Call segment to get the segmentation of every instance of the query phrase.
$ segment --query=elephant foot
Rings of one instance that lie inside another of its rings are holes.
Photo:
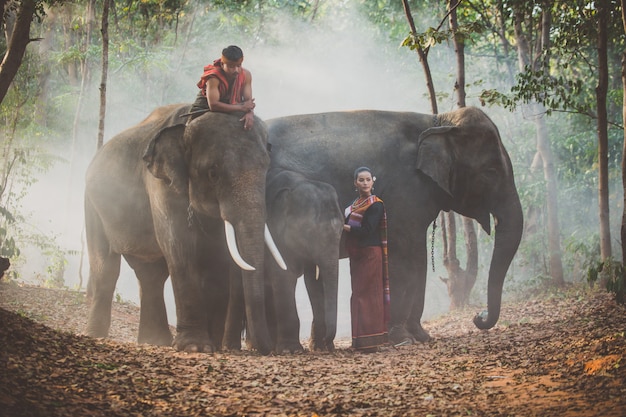
[[[241,341],[237,342],[224,342],[222,346],[222,350],[228,352],[240,352],[242,348]]]
[[[86,335],[95,338],[107,338],[108,336],[108,331],[107,331],[89,326],[88,326],[86,331]]]
[[[275,353],[279,355],[284,354],[304,353],[304,349],[300,342],[290,342],[288,343],[284,342],[280,342],[276,344]]]
[[[174,339],[172,346],[175,350],[193,353],[199,352],[214,353],[219,350],[207,335],[202,335],[185,333],[178,333]]]
[[[388,335],[389,341],[393,346],[400,346],[411,345],[417,342],[412,334],[402,325],[395,325],[391,327]]]
[[[140,344],[147,344],[159,346],[172,346],[173,338],[171,333],[168,328],[167,331],[153,331],[155,332],[148,331],[144,331],[140,330],[139,333],[137,343]]]
[[[98,338],[104,338],[108,337],[109,330],[110,326],[110,322],[106,323],[98,320],[89,320],[86,331],[86,334],[91,337]]]
[[[421,325],[416,326],[408,328],[410,333],[417,342],[421,342],[424,343],[430,341],[431,339],[430,335],[425,331]]]
[[[334,342],[332,340],[330,341],[319,341],[312,339],[311,340],[309,344],[309,348],[311,351],[318,352],[334,352],[335,350]]]
[[[232,352],[241,351],[242,349],[242,336],[241,332],[231,332],[225,331],[224,337],[222,339],[222,349],[226,351]]]

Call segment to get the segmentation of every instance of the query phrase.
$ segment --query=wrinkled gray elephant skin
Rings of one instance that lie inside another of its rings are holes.
[[[326,183],[310,180],[296,172],[279,170],[269,170],[267,178],[266,200],[267,204],[267,222],[276,243],[288,266],[286,271],[281,270],[278,265],[266,256],[266,279],[271,283],[276,327],[276,352],[291,352],[303,350],[299,340],[299,324],[295,296],[297,278],[303,274],[313,313],[310,344],[311,350],[333,351],[337,324],[338,264],[343,222],[343,215],[338,203],[338,197],[333,187]]]
[[[219,348],[223,332],[228,296],[228,272],[235,258],[240,257],[255,270],[243,271],[243,288],[253,347],[266,355],[272,348],[266,321],[264,283],[265,178],[269,163],[266,125],[257,118],[252,131],[243,130],[238,116],[210,112],[196,118],[186,127],[181,116],[189,110],[189,104],[165,106],[156,110],[142,122],[112,138],[97,152],[86,173],[85,208],[86,230],[90,264],[89,293],[92,304],[88,322],[88,335],[106,337],[110,328],[111,306],[122,255],[135,272],[141,288],[141,309],[138,342],[165,345],[172,344],[163,298],[163,289],[166,278],[171,277],[176,305],[177,329],[173,344],[177,350],[196,351],[213,351]],[[231,225],[239,252],[229,254],[224,236]]]
[[[395,343],[429,340],[429,336],[421,324],[424,303],[428,257],[426,231],[441,210],[452,210],[477,220],[487,233],[491,232],[491,214],[495,221],[495,240],[488,280],[488,312],[474,317],[474,324],[482,329],[492,328],[499,319],[502,288],[507,270],[517,250],[522,235],[523,217],[510,160],[494,123],[478,108],[465,108],[436,116],[406,112],[361,111],[289,116],[267,121],[272,151],[270,168],[298,172],[307,178],[331,184],[337,192],[341,207],[346,207],[355,197],[353,178],[353,169],[364,165],[370,167],[377,177],[374,193],[384,200],[388,216],[388,238],[391,302],[390,342]]]
[[[266,282],[268,325],[275,344],[274,349],[276,353],[292,353],[304,351],[299,339],[300,322],[297,311],[295,291],[298,277],[303,274],[313,313],[310,346],[311,350],[322,351],[333,351],[337,324],[338,267],[343,217],[334,188],[328,184],[310,180],[295,172],[280,170],[270,170],[267,175],[266,195],[267,211],[267,222],[273,238],[287,265],[287,270],[281,269],[266,250],[265,276]],[[224,340],[224,350],[241,350],[241,335],[244,324],[243,301],[240,270],[233,270],[231,286],[231,296]]]

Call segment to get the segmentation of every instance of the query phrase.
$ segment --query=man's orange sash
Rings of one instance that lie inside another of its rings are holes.
[[[242,94],[245,81],[245,72],[242,70],[237,76],[232,87],[232,91],[230,97],[228,96],[230,85],[222,69],[222,59],[217,59],[211,64],[204,67],[204,72],[200,80],[197,85],[201,90],[202,94],[206,97],[206,84],[209,78],[216,77],[220,82],[218,88],[220,95],[220,101],[229,104],[237,104],[243,101]]]

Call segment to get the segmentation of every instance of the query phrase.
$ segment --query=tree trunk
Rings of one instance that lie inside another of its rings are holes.
[[[109,34],[108,33],[108,21],[110,0],[104,0],[103,5],[102,24],[101,28],[102,40],[102,70],[100,88],[100,102],[99,123],[97,145],[97,149],[101,148],[103,144],[106,109],[106,90],[108,71]]]
[[[420,45],[416,49],[421,63],[424,69],[427,87],[431,104],[431,108],[434,115],[438,114],[438,109],[434,85],[428,61],[428,50],[424,50]],[[406,17],[412,34],[414,35],[417,33],[415,24],[411,12],[408,0],[403,0],[403,5]]]
[[[543,172],[546,183],[546,194],[548,241],[549,273],[552,279],[553,284],[559,286],[564,283],[560,244],[560,230],[558,212],[557,178],[545,119],[545,107],[537,103],[531,103],[530,107],[536,129],[536,147],[543,163]],[[547,71],[548,54],[550,47],[550,36],[551,16],[548,5],[543,8],[541,27],[541,47],[538,56],[543,52],[543,60],[538,62],[531,58],[529,42],[523,27],[526,19],[523,10],[518,5],[514,5],[514,30],[518,55],[518,63],[520,71],[525,71],[527,66],[537,69],[538,63],[544,64],[543,69]]]
[[[623,189],[623,209],[620,236],[622,244],[622,264],[626,266],[626,130],[624,130],[623,151],[621,165]],[[621,74],[623,89],[623,107],[622,109],[623,123],[626,124],[626,50],[622,54],[622,61]],[[626,34],[626,0],[621,0],[622,22],[623,20],[624,31]]]
[[[560,228],[558,212],[558,190],[556,174],[556,170],[554,166],[554,160],[547,131],[545,116],[545,108],[536,102],[532,107],[534,111],[534,122],[536,127],[537,137],[537,149],[541,157],[543,164],[543,168],[544,178],[546,182],[546,197],[548,236],[548,241],[549,271],[553,284],[557,286],[562,286],[564,281],[560,242]]]
[[[70,189],[72,189],[71,185],[73,168],[75,161],[76,145],[79,129],[79,122],[81,117],[86,86],[88,82],[88,77],[89,67],[87,59],[87,52],[91,43],[91,36],[93,24],[95,0],[89,0],[86,11],[87,29],[83,45],[84,58],[80,61],[81,75],[81,79],[80,88],[78,94],[77,103],[74,117],[72,133],[72,142],[70,164]]]
[[[30,42],[30,27],[36,8],[36,2],[33,0],[22,0],[18,9],[15,24],[7,43],[8,46],[3,59],[2,63],[0,63],[0,102],[1,104],[22,62],[27,46]]]
[[[455,215],[452,211],[444,215],[449,225],[447,229],[448,234],[446,241],[449,249],[444,251],[444,261],[448,274],[448,279],[442,279],[446,284],[451,302],[450,306],[451,310],[459,309],[468,305],[470,293],[476,281],[478,266],[478,254],[476,233],[473,220],[461,215],[463,226],[467,259],[466,269],[461,268],[459,259],[456,254],[456,232]],[[457,95],[457,106],[461,108],[466,106],[464,54],[464,38],[458,34],[458,26],[456,9],[458,5],[458,0],[450,0],[449,8],[450,27],[454,35],[453,41],[457,63],[457,76],[454,87]],[[446,229],[442,228],[442,233],[446,233]]]
[[[444,242],[444,265],[448,273],[448,278],[439,277],[447,286],[450,302],[450,310],[460,309],[468,305],[471,291],[476,281],[478,266],[477,239],[474,224],[472,219],[462,216],[464,229],[464,234],[467,257],[467,264],[465,270],[460,267],[460,262],[457,256],[456,245],[457,234],[456,229],[456,216],[454,212],[443,213],[442,234]]]
[[[456,9],[459,0],[450,0],[449,8],[450,10],[450,28],[453,33],[453,42],[457,65],[456,69],[457,71],[457,76],[454,88],[457,95],[457,105],[460,109],[466,106],[465,76],[464,57],[464,37],[458,33],[458,25]]]
[[[608,13],[606,1],[600,1],[596,3],[598,14],[598,37],[597,41],[598,59],[598,84],[596,88],[597,110],[598,152],[599,190],[600,242],[601,260],[605,261],[612,256],[610,230],[608,178],[608,145],[607,102],[608,78],[607,39]]]

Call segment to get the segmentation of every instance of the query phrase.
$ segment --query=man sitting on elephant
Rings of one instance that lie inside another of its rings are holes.
[[[250,130],[254,122],[254,112],[255,104],[252,95],[252,77],[250,72],[242,67],[243,59],[243,52],[239,47],[232,45],[223,49],[221,58],[204,67],[204,72],[198,84],[200,90],[191,109],[192,117],[200,114],[206,110],[228,113],[237,112],[244,112],[244,116],[240,120],[245,130]]]

